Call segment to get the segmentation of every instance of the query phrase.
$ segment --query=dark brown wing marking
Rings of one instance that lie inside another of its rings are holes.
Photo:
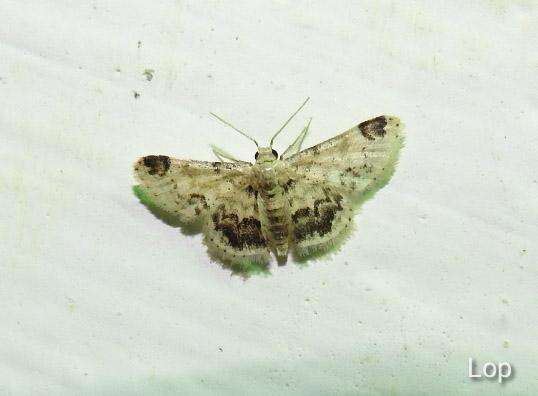
[[[313,206],[300,208],[293,213],[291,217],[294,227],[294,236],[296,241],[299,242],[309,237],[313,237],[316,232],[320,237],[331,232],[336,213],[343,210],[341,203],[343,199],[342,195],[332,192],[327,189],[323,189],[325,198],[315,200]]]
[[[162,155],[150,155],[143,158],[143,163],[148,169],[148,174],[153,175],[158,174],[159,176],[163,176],[170,169],[171,163],[170,157]]]
[[[226,238],[229,245],[234,248],[240,250],[247,248],[257,248],[266,246],[266,241],[262,233],[260,221],[253,217],[246,217],[239,220],[238,214],[232,213],[227,213],[223,204],[218,209],[212,216],[212,220],[215,231],[220,231]]]
[[[359,124],[358,127],[362,135],[369,140],[375,140],[376,137],[382,137],[386,134],[385,127],[387,125],[387,121],[385,116],[378,116],[378,117],[365,121]]]

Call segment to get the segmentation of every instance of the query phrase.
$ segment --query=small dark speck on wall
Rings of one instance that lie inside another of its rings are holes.
[[[147,81],[151,81],[152,80],[154,76],[154,72],[156,72],[152,69],[145,69],[143,73],[143,74],[146,78]]]

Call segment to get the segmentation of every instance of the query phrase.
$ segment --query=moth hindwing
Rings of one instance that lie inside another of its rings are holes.
[[[402,125],[396,116],[380,116],[361,123],[345,132],[313,147],[299,151],[306,130],[281,157],[270,147],[258,147],[255,164],[233,159],[233,162],[211,162],[175,159],[164,155],[152,155],[140,158],[135,164],[135,175],[140,184],[137,188],[140,196],[146,197],[145,202],[179,221],[183,225],[196,225],[204,234],[204,241],[211,256],[238,271],[266,268],[272,252],[280,263],[285,262],[290,250],[299,257],[322,253],[339,244],[348,235],[353,223],[353,212],[363,200],[387,183],[394,171],[403,142]]]

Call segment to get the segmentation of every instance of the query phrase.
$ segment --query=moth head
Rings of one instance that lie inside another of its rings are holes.
[[[257,163],[272,162],[278,159],[278,152],[270,147],[258,147],[258,149],[255,155],[256,164]]]
[[[226,125],[227,125],[242,135],[246,137],[255,143],[258,149],[255,155],[256,163],[273,162],[278,159],[278,155],[277,151],[272,148],[275,139],[280,133],[288,124],[299,111],[304,107],[309,100],[309,98],[307,98],[301,105],[287,120],[282,126],[273,136],[270,141],[269,147],[260,147],[257,141],[253,138],[241,130],[237,128],[230,123],[214,113],[209,113],[214,117]],[[308,126],[304,129],[307,130]]]

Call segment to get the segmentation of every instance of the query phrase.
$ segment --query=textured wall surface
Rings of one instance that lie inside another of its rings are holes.
[[[538,9],[535,1],[418,2],[225,1],[130,1],[1,0],[0,25],[0,395],[134,395],[439,394],[538,394],[538,107],[537,58]],[[406,125],[407,140],[394,178],[356,215],[357,231],[337,254],[301,267],[291,262],[268,275],[242,279],[208,260],[200,235],[186,235],[156,218],[133,194],[132,162],[144,154],[166,154],[180,158],[211,160],[209,142],[250,161],[255,149],[252,143],[208,117],[209,110],[221,114],[264,142],[307,95],[312,101],[277,141],[279,151],[289,143],[310,116],[314,116],[307,145],[318,143],[372,116],[385,113],[399,115]],[[506,361],[513,365],[516,376],[502,385],[490,380],[469,380],[467,370],[469,356],[480,363]]]

